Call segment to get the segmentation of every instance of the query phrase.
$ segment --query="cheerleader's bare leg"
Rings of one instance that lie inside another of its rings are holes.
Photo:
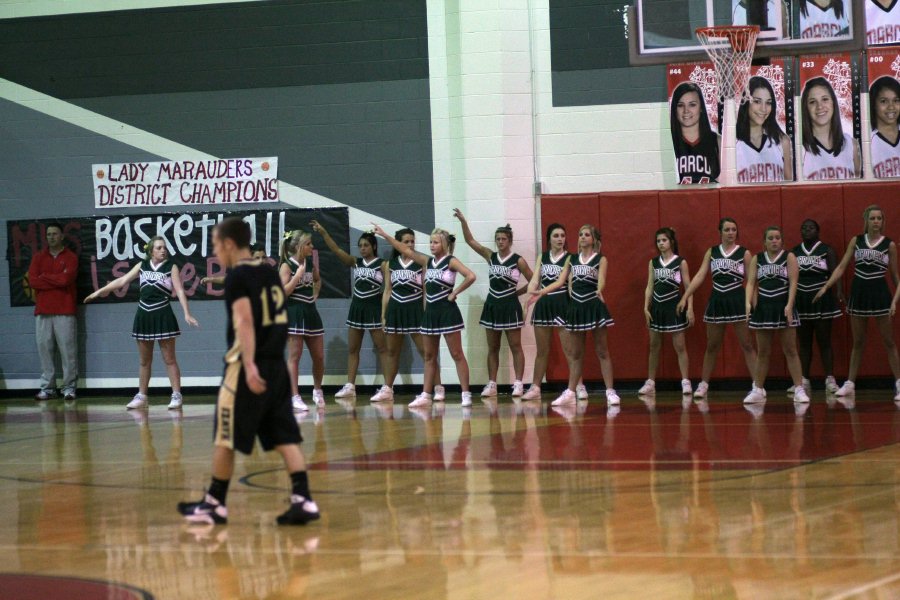
[[[521,329],[506,330],[506,338],[512,355],[515,380],[520,382],[524,376],[525,360],[524,353],[521,342]]]
[[[898,358],[898,351],[895,343],[893,337],[891,318],[887,316],[875,318],[876,325],[887,353],[889,364],[895,380],[900,379],[900,358]]]
[[[348,349],[347,372],[347,383],[355,384],[357,374],[360,360],[360,351],[364,333],[364,330],[351,327],[348,330]]]
[[[151,376],[154,345],[154,341],[141,340],[137,340],[138,351],[139,355],[139,393],[146,396],[148,393],[150,376]]]
[[[176,338],[168,338],[170,339],[160,340],[159,343],[161,354],[166,367],[168,377],[173,392],[181,393],[181,375],[179,366],[176,358],[175,347]]]
[[[539,388],[546,373],[549,357],[550,346],[554,327],[534,326],[534,332],[536,347],[536,352],[533,370],[533,376],[532,385]]]
[[[299,395],[298,383],[299,373],[299,362],[302,355],[303,347],[303,336],[297,335],[288,335],[288,369],[292,396]]]
[[[851,316],[850,318],[853,343],[849,361],[848,376],[847,380],[855,383],[865,345],[867,334],[867,317]]]
[[[663,334],[657,331],[649,330],[649,344],[648,367],[648,379],[653,380],[655,377],[658,366],[660,350],[662,345]]]
[[[747,321],[743,321],[734,323],[734,330],[740,346],[743,353],[748,372],[752,376],[757,364],[757,353],[753,345]],[[758,381],[756,385],[763,386]]]
[[[689,379],[689,356],[686,348],[685,333],[684,331],[679,331],[672,334],[672,341],[674,349],[676,353],[682,380]]]
[[[780,335],[782,348],[790,375],[795,386],[802,386],[803,375],[797,345],[797,337],[795,328],[788,327],[781,330]]]
[[[565,335],[561,334],[561,338],[563,349],[567,359],[569,370],[568,389],[574,393],[578,384],[580,383],[583,369],[583,360],[585,341],[585,332],[574,332],[566,331]]]
[[[607,390],[614,389],[613,366],[608,350],[607,335],[607,327],[604,326],[593,330],[595,352],[600,363],[602,377]]]
[[[314,385],[314,389],[321,389],[324,373],[324,336],[306,336],[306,344],[309,349],[312,362],[312,368]]]
[[[707,344],[704,356],[701,377],[702,381],[708,383],[716,364],[717,357],[723,341],[725,332],[725,324],[707,323]]]
[[[426,356],[424,341],[425,337],[418,333],[410,335],[416,347],[418,352],[425,362],[425,354]],[[435,355],[436,366],[434,374],[433,384],[434,386],[441,385],[441,376],[439,364],[439,356]]]
[[[421,335],[424,351],[424,357],[425,365],[423,387],[423,393],[432,394],[435,380],[435,376],[438,366],[437,356],[439,349],[440,335]]]
[[[462,392],[469,392],[469,367],[463,349],[461,339],[461,332],[457,331],[452,333],[444,334],[450,354],[456,365],[457,372],[461,387]]]

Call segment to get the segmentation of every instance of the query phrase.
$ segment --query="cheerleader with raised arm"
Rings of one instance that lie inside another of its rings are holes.
[[[853,260],[855,272],[846,311],[850,318],[853,343],[850,358],[847,380],[835,393],[839,396],[852,396],[855,392],[855,384],[866,340],[868,319],[874,320],[888,356],[889,363],[895,382],[895,400],[900,400],[900,358],[893,338],[891,320],[895,313],[900,291],[896,244],[884,234],[885,219],[882,209],[876,205],[871,205],[864,210],[864,232],[851,239],[844,256],[823,287],[816,295],[814,301],[819,302],[833,286],[838,285],[845,270]],[[892,297],[885,276],[888,272],[897,290]]]
[[[288,323],[288,363],[293,407],[296,412],[303,412],[309,410],[299,393],[298,381],[299,375],[299,362],[302,355],[304,343],[309,348],[312,364],[314,386],[313,399],[316,406],[323,407],[325,403],[322,383],[324,372],[324,328],[315,303],[320,290],[321,283],[318,265],[313,259],[313,248],[311,234],[298,229],[285,233],[280,252],[281,262],[279,272],[284,290],[288,297],[287,303]]]
[[[99,297],[105,297],[111,292],[126,288],[135,278],[139,278],[140,292],[138,307],[134,318],[132,335],[137,341],[140,362],[139,375],[139,390],[125,408],[130,410],[148,407],[148,393],[152,367],[154,343],[158,343],[166,368],[172,391],[168,409],[175,410],[182,408],[181,375],[175,352],[176,337],[180,335],[179,325],[171,307],[171,297],[173,290],[183,310],[185,322],[195,327],[199,324],[190,313],[187,299],[182,283],[179,268],[170,257],[164,237],[154,235],[145,246],[146,258],[134,266],[125,274],[87,296],[83,302],[88,303]]]
[[[387,263],[377,255],[377,239],[373,233],[365,232],[359,237],[357,244],[361,258],[355,258],[339,247],[334,241],[323,225],[313,219],[310,223],[314,232],[321,234],[327,246],[343,264],[352,268],[353,285],[352,298],[346,324],[348,328],[348,350],[347,383],[335,394],[335,398],[356,398],[355,382],[360,360],[360,352],[364,333],[368,331],[379,357],[384,365],[386,347],[382,319],[382,301],[384,282],[387,278]]]
[[[465,241],[473,250],[487,261],[489,266],[489,289],[479,323],[484,327],[488,346],[487,364],[489,380],[481,394],[482,397],[496,397],[501,335],[505,334],[513,358],[514,380],[511,392],[513,397],[521,397],[524,393],[523,379],[525,359],[521,343],[521,331],[524,324],[523,308],[517,296],[526,292],[528,286],[518,287],[520,279],[530,280],[532,272],[524,258],[512,251],[513,233],[509,225],[497,228],[494,235],[497,252],[483,246],[475,239],[463,214],[459,209],[454,209],[454,216],[460,221]]]
[[[688,264],[678,253],[678,243],[673,228],[664,227],[657,230],[655,234],[656,245],[659,255],[651,260],[648,267],[648,281],[645,293],[644,315],[650,332],[650,343],[648,365],[648,378],[639,391],[640,395],[655,394],[655,375],[658,365],[660,351],[664,334],[671,334],[673,346],[676,352],[681,376],[682,395],[691,395],[693,390],[689,377],[689,360],[685,343],[685,330],[693,325],[694,319],[692,298],[687,299],[686,311],[678,311],[677,306],[680,299],[682,286],[688,287],[691,282]]]
[[[383,230],[380,226],[374,225],[375,233],[387,240],[404,258],[415,261],[425,269],[425,305],[421,329],[425,350],[425,369],[423,391],[408,405],[413,408],[429,406],[433,399],[432,395],[438,363],[437,358],[441,336],[445,339],[456,368],[462,391],[462,407],[470,407],[472,402],[469,386],[469,367],[462,347],[461,332],[465,326],[455,298],[476,281],[476,275],[452,254],[456,238],[443,229],[433,229],[430,240],[431,256],[420,253],[402,243]],[[459,286],[454,287],[457,273],[463,276],[464,280]]]

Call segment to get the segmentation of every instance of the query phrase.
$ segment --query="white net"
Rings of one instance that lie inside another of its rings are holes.
[[[720,26],[718,27],[703,27],[696,30],[696,36],[713,63],[716,71],[719,98],[723,100],[730,97],[740,104],[749,98],[748,86],[750,75],[750,66],[759,30],[758,26]]]

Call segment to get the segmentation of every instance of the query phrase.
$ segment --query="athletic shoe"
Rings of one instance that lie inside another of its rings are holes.
[[[787,395],[793,395],[795,391],[797,386],[793,385],[791,385],[786,391]]]
[[[750,393],[744,398],[743,403],[746,404],[756,404],[765,402],[765,396],[761,393],[764,391],[754,385],[754,386]]]
[[[605,394],[606,392],[606,397],[608,404],[615,405],[619,405],[621,400],[619,396],[613,388],[607,388]]]
[[[524,394],[524,384],[520,381],[514,381],[512,387],[512,391],[511,395],[515,398],[522,397]]]
[[[126,410],[131,410],[144,408],[148,406],[147,396],[138,392],[133,398],[126,406]]]
[[[290,508],[275,519],[279,525],[304,525],[311,521],[318,520],[320,517],[319,509],[315,502],[300,495],[292,495]]]
[[[855,383],[848,380],[835,392],[835,395],[840,396],[850,396],[855,394]]]
[[[321,388],[313,388],[313,401],[317,407],[325,407],[325,402],[324,393]]]
[[[652,379],[647,379],[643,385],[638,392],[639,395],[648,395],[655,394],[655,381]]]
[[[63,393],[64,400],[67,402],[71,402],[76,400],[77,397],[74,389],[70,390],[65,390]]]
[[[810,398],[805,389],[802,385],[796,389],[794,395],[793,399],[794,403],[800,403],[807,404],[810,402]]]
[[[468,407],[472,406],[472,395],[470,391],[463,391],[461,394],[461,406]]]
[[[802,383],[801,385],[806,391],[808,395],[811,391],[811,384],[810,380],[806,378],[802,378]],[[793,395],[796,391],[797,386],[793,385],[787,389],[787,395]]]
[[[682,395],[687,396],[691,396],[693,391],[692,386],[690,379],[683,379],[681,382]]]
[[[573,405],[577,403],[576,393],[569,389],[565,389],[551,404],[551,406],[562,406]]]
[[[834,377],[830,375],[826,377],[825,383],[826,391],[831,394],[833,394],[837,392],[839,388]]]
[[[386,385],[382,385],[378,392],[370,398],[370,402],[388,402],[393,401],[394,396],[392,387],[385,384]]]
[[[541,390],[540,386],[531,385],[527,392],[522,396],[522,400],[533,401],[539,401],[541,398]]]
[[[427,393],[423,392],[416,396],[414,400],[407,405],[412,408],[416,408],[429,406],[432,402],[432,395]]]
[[[170,402],[167,407],[168,410],[177,410],[182,408],[183,404],[183,398],[181,393],[173,391],[171,395]]]
[[[709,385],[706,381],[701,381],[692,395],[696,398],[706,398],[708,393]]]
[[[589,395],[585,385],[583,384],[577,384],[575,392],[577,400],[587,400],[589,397]]]
[[[485,386],[480,394],[482,398],[486,397],[497,397],[497,384],[493,381],[489,381]]]
[[[227,507],[207,493],[202,501],[194,502],[182,502],[178,504],[178,511],[184,516],[186,520],[192,523],[221,524],[227,524]]]
[[[356,397],[356,392],[354,384],[348,382],[333,396],[336,398],[345,398]],[[315,391],[314,394],[315,397]]]
[[[434,386],[434,396],[433,398],[435,402],[441,402],[445,401],[446,397],[446,391],[443,385],[438,384]]]
[[[767,398],[767,393],[765,389],[758,386],[753,381],[752,386],[752,390],[756,392],[762,396],[763,398]]]
[[[308,412],[309,408],[305,402],[303,401],[301,396],[299,394],[292,396],[293,411],[297,413],[304,412]]]
[[[44,389],[37,392],[33,398],[37,401],[44,401],[58,397],[55,389]]]

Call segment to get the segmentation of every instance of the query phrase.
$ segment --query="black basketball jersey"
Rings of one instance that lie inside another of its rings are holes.
[[[652,296],[653,301],[659,303],[678,299],[680,296],[680,290],[682,283],[682,279],[680,267],[683,261],[679,255],[674,255],[670,258],[668,263],[664,263],[661,256],[657,256],[652,260],[652,264],[654,273]]]
[[[287,336],[288,321],[286,307],[286,295],[282,286],[278,271],[260,259],[249,259],[240,262],[227,273],[224,284],[227,315],[227,339],[230,348],[238,350],[232,314],[232,304],[243,297],[249,298],[252,311],[256,346],[254,355],[259,358],[276,359],[283,359]]]
[[[676,155],[676,170],[680,184],[691,184],[716,183],[720,172],[719,145],[719,137],[714,135],[699,138],[696,144],[690,144],[685,141],[680,150]]]
[[[799,292],[815,294],[822,288],[829,278],[830,274],[827,258],[829,247],[818,240],[811,248],[807,249],[803,243],[797,245],[793,250],[798,262],[799,274],[797,288]]]
[[[883,278],[888,268],[890,259],[889,250],[891,239],[883,235],[876,245],[870,245],[865,234],[859,234],[856,240],[854,256],[855,260],[855,277],[864,280],[875,280]]]

